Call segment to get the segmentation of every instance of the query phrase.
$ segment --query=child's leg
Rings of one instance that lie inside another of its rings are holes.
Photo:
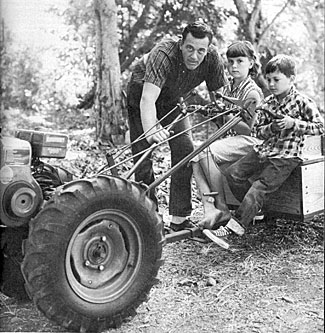
[[[218,167],[215,163],[209,154],[206,158],[202,158],[199,162],[192,162],[193,170],[193,174],[196,181],[197,187],[199,192],[201,196],[202,203],[204,208],[204,217],[200,224],[206,228],[212,229],[210,228],[216,227],[216,222],[219,225],[228,221],[230,217],[230,213],[227,206],[225,202],[224,196],[223,181],[222,174]],[[202,195],[205,193],[209,193],[212,192],[218,192],[219,194],[213,197],[215,202],[211,202],[209,199],[212,197]]]
[[[274,192],[279,188],[301,161],[297,158],[271,158],[264,164],[264,168],[260,175],[254,182],[246,194],[236,212],[236,218],[238,218],[240,224],[246,229],[258,211],[262,208],[267,195]]]
[[[237,200],[241,202],[251,186],[249,179],[252,175],[257,174],[260,172],[263,165],[258,155],[255,151],[252,151],[230,166],[226,171],[226,177],[231,191]]]

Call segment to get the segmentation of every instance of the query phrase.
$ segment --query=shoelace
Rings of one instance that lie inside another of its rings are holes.
[[[232,232],[229,228],[222,226],[220,226],[217,230],[213,230],[214,235],[220,237],[224,237],[229,235],[233,233]]]

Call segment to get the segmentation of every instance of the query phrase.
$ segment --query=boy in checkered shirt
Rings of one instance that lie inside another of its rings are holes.
[[[263,102],[255,127],[257,137],[264,139],[263,143],[255,146],[253,151],[230,166],[226,172],[227,181],[233,194],[241,204],[225,226],[222,226],[216,230],[208,230],[208,236],[221,246],[228,248],[230,244],[224,239],[228,235],[234,233],[238,235],[243,235],[256,214],[262,207],[268,195],[276,191],[302,161],[302,152],[306,135],[320,135],[324,133],[322,117],[314,101],[298,92],[294,86],[296,72],[295,63],[292,58],[286,55],[277,55],[268,62],[265,69],[268,86],[271,93]],[[249,182],[250,178],[254,179],[253,183]]]

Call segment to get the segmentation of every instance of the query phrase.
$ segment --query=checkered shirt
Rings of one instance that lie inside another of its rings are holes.
[[[280,115],[287,115],[294,118],[295,123],[293,128],[289,129],[285,129],[279,132],[273,132],[271,128],[272,120],[271,116],[264,111],[259,112],[255,130],[257,137],[266,140],[260,145],[256,145],[255,149],[261,157],[273,157],[290,158],[297,157],[301,158],[303,148],[306,135],[320,135],[324,133],[324,129],[323,120],[315,103],[309,98],[301,94],[293,86],[286,97],[280,103],[274,95],[268,96],[263,102],[262,107]]]
[[[203,61],[196,69],[192,70],[187,69],[184,63],[182,53],[180,49],[181,44],[181,40],[175,40],[171,38],[167,38],[156,45],[150,52],[146,61],[144,57],[140,58],[134,68],[131,80],[140,84],[147,82],[151,83],[161,88],[161,92],[157,102],[158,104],[162,102],[170,104],[177,103],[179,97],[185,97],[187,93],[204,81],[206,82],[209,91],[213,91],[217,90],[223,86],[228,82],[224,72],[223,62],[215,47],[211,44]]]

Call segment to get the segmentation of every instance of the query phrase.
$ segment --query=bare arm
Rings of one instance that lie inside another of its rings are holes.
[[[244,135],[250,135],[252,127],[256,119],[256,113],[255,113],[248,123],[242,121],[234,127],[235,131],[239,134]],[[256,90],[252,91],[247,95],[245,100],[252,100],[256,101],[256,106],[260,105],[261,99],[260,95]],[[227,121],[234,116],[230,115],[227,115],[226,117],[225,115],[226,121]]]
[[[154,142],[161,142],[169,137],[169,132],[166,130],[162,130],[157,133],[157,129],[161,126],[154,126],[157,122],[157,114],[156,107],[155,103],[159,96],[161,89],[157,86],[151,83],[145,82],[143,88],[142,96],[140,101],[141,119],[142,125],[144,132],[145,132],[151,128],[153,129],[147,133],[146,137],[147,141],[151,144]]]

